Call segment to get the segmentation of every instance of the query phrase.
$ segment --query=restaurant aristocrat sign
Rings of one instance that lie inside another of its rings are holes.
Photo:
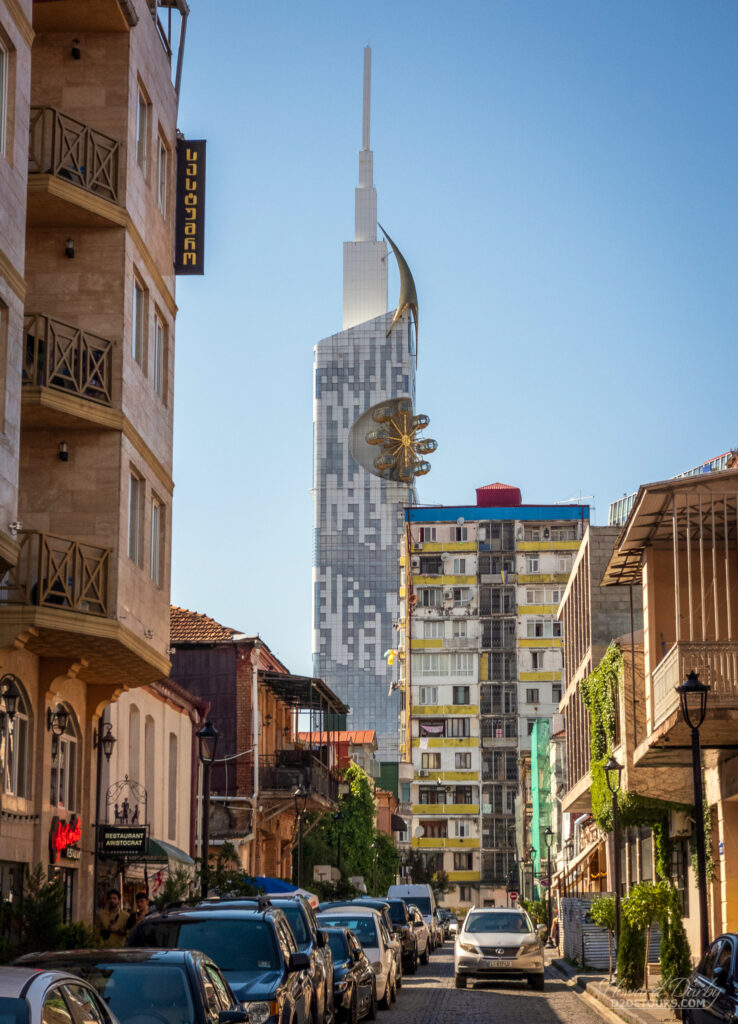
[[[180,138],[177,142],[177,174],[174,269],[176,275],[202,275],[204,271],[205,184],[206,160],[206,140],[187,140]]]
[[[132,826],[118,826],[98,825],[97,830],[97,844],[98,854],[102,859],[107,857],[118,859],[129,857],[139,857],[145,855],[148,849],[148,825]]]

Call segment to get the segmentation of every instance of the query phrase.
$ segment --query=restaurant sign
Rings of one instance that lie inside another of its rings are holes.
[[[137,857],[144,856],[148,849],[148,825],[133,826],[101,825],[97,829],[97,845],[98,855],[102,858],[124,859],[130,857]]]
[[[205,184],[206,158],[206,140],[177,140],[177,177],[176,200],[174,268],[177,275],[202,275],[204,271]]]
[[[80,851],[77,845],[81,838],[81,824],[78,815],[72,815],[68,821],[62,820],[55,815],[52,819],[50,834],[50,857],[51,863],[57,863],[62,855],[67,859],[80,859]]]

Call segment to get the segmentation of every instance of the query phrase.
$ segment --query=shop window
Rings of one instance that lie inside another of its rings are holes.
[[[73,714],[69,711],[65,733],[59,736],[52,736],[52,764],[50,780],[50,803],[52,807],[72,811],[78,810],[79,743],[77,726]]]
[[[26,695],[20,689],[14,722],[6,715],[0,728],[0,754],[4,768],[4,788],[5,794],[27,799],[31,797],[30,748],[31,739],[30,708]]]

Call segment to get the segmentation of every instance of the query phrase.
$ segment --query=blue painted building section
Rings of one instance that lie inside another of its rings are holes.
[[[423,523],[450,522],[462,518],[467,521],[488,521],[492,520],[523,521],[535,521],[552,520],[589,522],[591,508],[587,505],[570,505],[566,506],[552,505],[526,505],[495,507],[483,507],[475,506],[453,506],[413,507],[405,509],[405,521]]]

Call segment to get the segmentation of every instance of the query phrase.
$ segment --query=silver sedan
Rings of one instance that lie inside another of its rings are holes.
[[[22,967],[0,967],[0,1019],[9,1024],[70,1024],[74,1021],[83,1020],[92,1024],[118,1024],[117,1020],[91,985],[79,978],[64,972],[51,970],[47,971]]]
[[[525,911],[496,908],[473,908],[468,912],[462,927],[455,940],[454,959],[455,984],[457,988],[465,988],[469,979],[484,979],[509,978],[526,979],[531,987],[538,991],[544,990],[544,953],[541,938]]]

